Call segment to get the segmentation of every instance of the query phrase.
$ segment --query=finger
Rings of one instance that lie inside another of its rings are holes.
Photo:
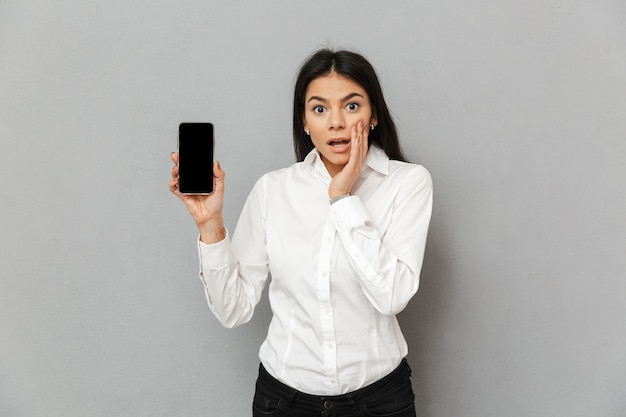
[[[178,188],[178,180],[176,179],[172,179],[169,183],[169,188],[170,192],[171,192],[177,196],[182,199],[182,196]]]
[[[364,122],[363,121],[362,129],[363,145],[365,149],[367,149],[369,144],[368,140],[369,136],[370,130],[369,126]]]
[[[218,161],[214,162],[213,168],[214,178],[215,180],[223,183],[225,175],[225,173],[221,168],[221,167]]]
[[[221,166],[218,161],[215,161],[213,166],[214,176],[214,180],[215,190],[219,192],[223,192],[224,188],[224,183],[225,173],[221,168]]]
[[[178,167],[179,154],[175,152],[172,152],[171,155],[172,162],[175,164],[173,168],[172,169],[172,176],[173,178],[177,178],[179,174],[177,173],[179,172]]]
[[[362,120],[357,123],[356,128],[356,134],[357,140],[355,144],[355,153],[354,155],[358,159],[354,162],[361,163],[363,158],[366,151],[367,135],[364,122]]]
[[[369,136],[370,130],[368,125],[364,122],[363,121],[362,130],[362,143],[361,143],[363,155],[363,160],[365,159],[369,148]]]
[[[359,121],[357,124],[353,125],[351,134],[354,145],[351,149],[351,156],[356,154],[359,151],[362,144],[362,121]]]
[[[223,171],[219,162],[220,161],[215,161],[213,165],[214,176],[217,177],[223,178],[225,176],[225,172]]]

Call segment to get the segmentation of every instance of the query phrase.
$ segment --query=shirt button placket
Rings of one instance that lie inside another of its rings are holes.
[[[322,343],[322,352],[325,371],[327,378],[325,382],[329,390],[335,390],[337,381],[335,333],[334,322],[334,313],[331,301],[330,286],[330,268],[332,249],[335,236],[335,231],[329,219],[326,225],[324,232],[324,236],[319,258],[317,291],[320,315],[320,327]]]

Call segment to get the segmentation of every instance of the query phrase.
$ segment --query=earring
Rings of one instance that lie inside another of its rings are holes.
[[[371,124],[370,129],[373,131],[375,129],[375,125],[373,124]]]
[[[305,129],[305,133],[309,136],[310,136],[310,130],[309,129]]]

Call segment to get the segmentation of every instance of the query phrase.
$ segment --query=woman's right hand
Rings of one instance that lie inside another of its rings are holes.
[[[200,232],[200,238],[202,242],[209,244],[218,242],[224,239],[226,234],[224,227],[222,212],[223,205],[224,185],[224,174],[218,162],[215,162],[213,166],[214,178],[214,192],[209,195],[191,195],[183,194],[178,190],[179,174],[178,162],[179,158],[179,154],[174,152],[170,155],[175,167],[172,168],[172,178],[169,183],[169,187],[170,191],[181,199],[185,204],[197,225]]]

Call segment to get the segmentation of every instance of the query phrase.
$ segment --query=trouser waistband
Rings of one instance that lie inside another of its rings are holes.
[[[296,400],[301,404],[305,404],[313,407],[321,405],[325,408],[351,407],[373,395],[380,396],[384,396],[388,392],[395,390],[399,381],[402,381],[411,376],[411,370],[406,359],[403,359],[398,367],[381,379],[369,385],[354,391],[345,394],[337,395],[323,396],[308,394],[297,390],[285,384],[271,376],[261,363],[259,370],[259,377],[257,384],[267,385],[271,386],[274,392],[281,393],[283,398],[288,399],[287,408],[291,408]]]

